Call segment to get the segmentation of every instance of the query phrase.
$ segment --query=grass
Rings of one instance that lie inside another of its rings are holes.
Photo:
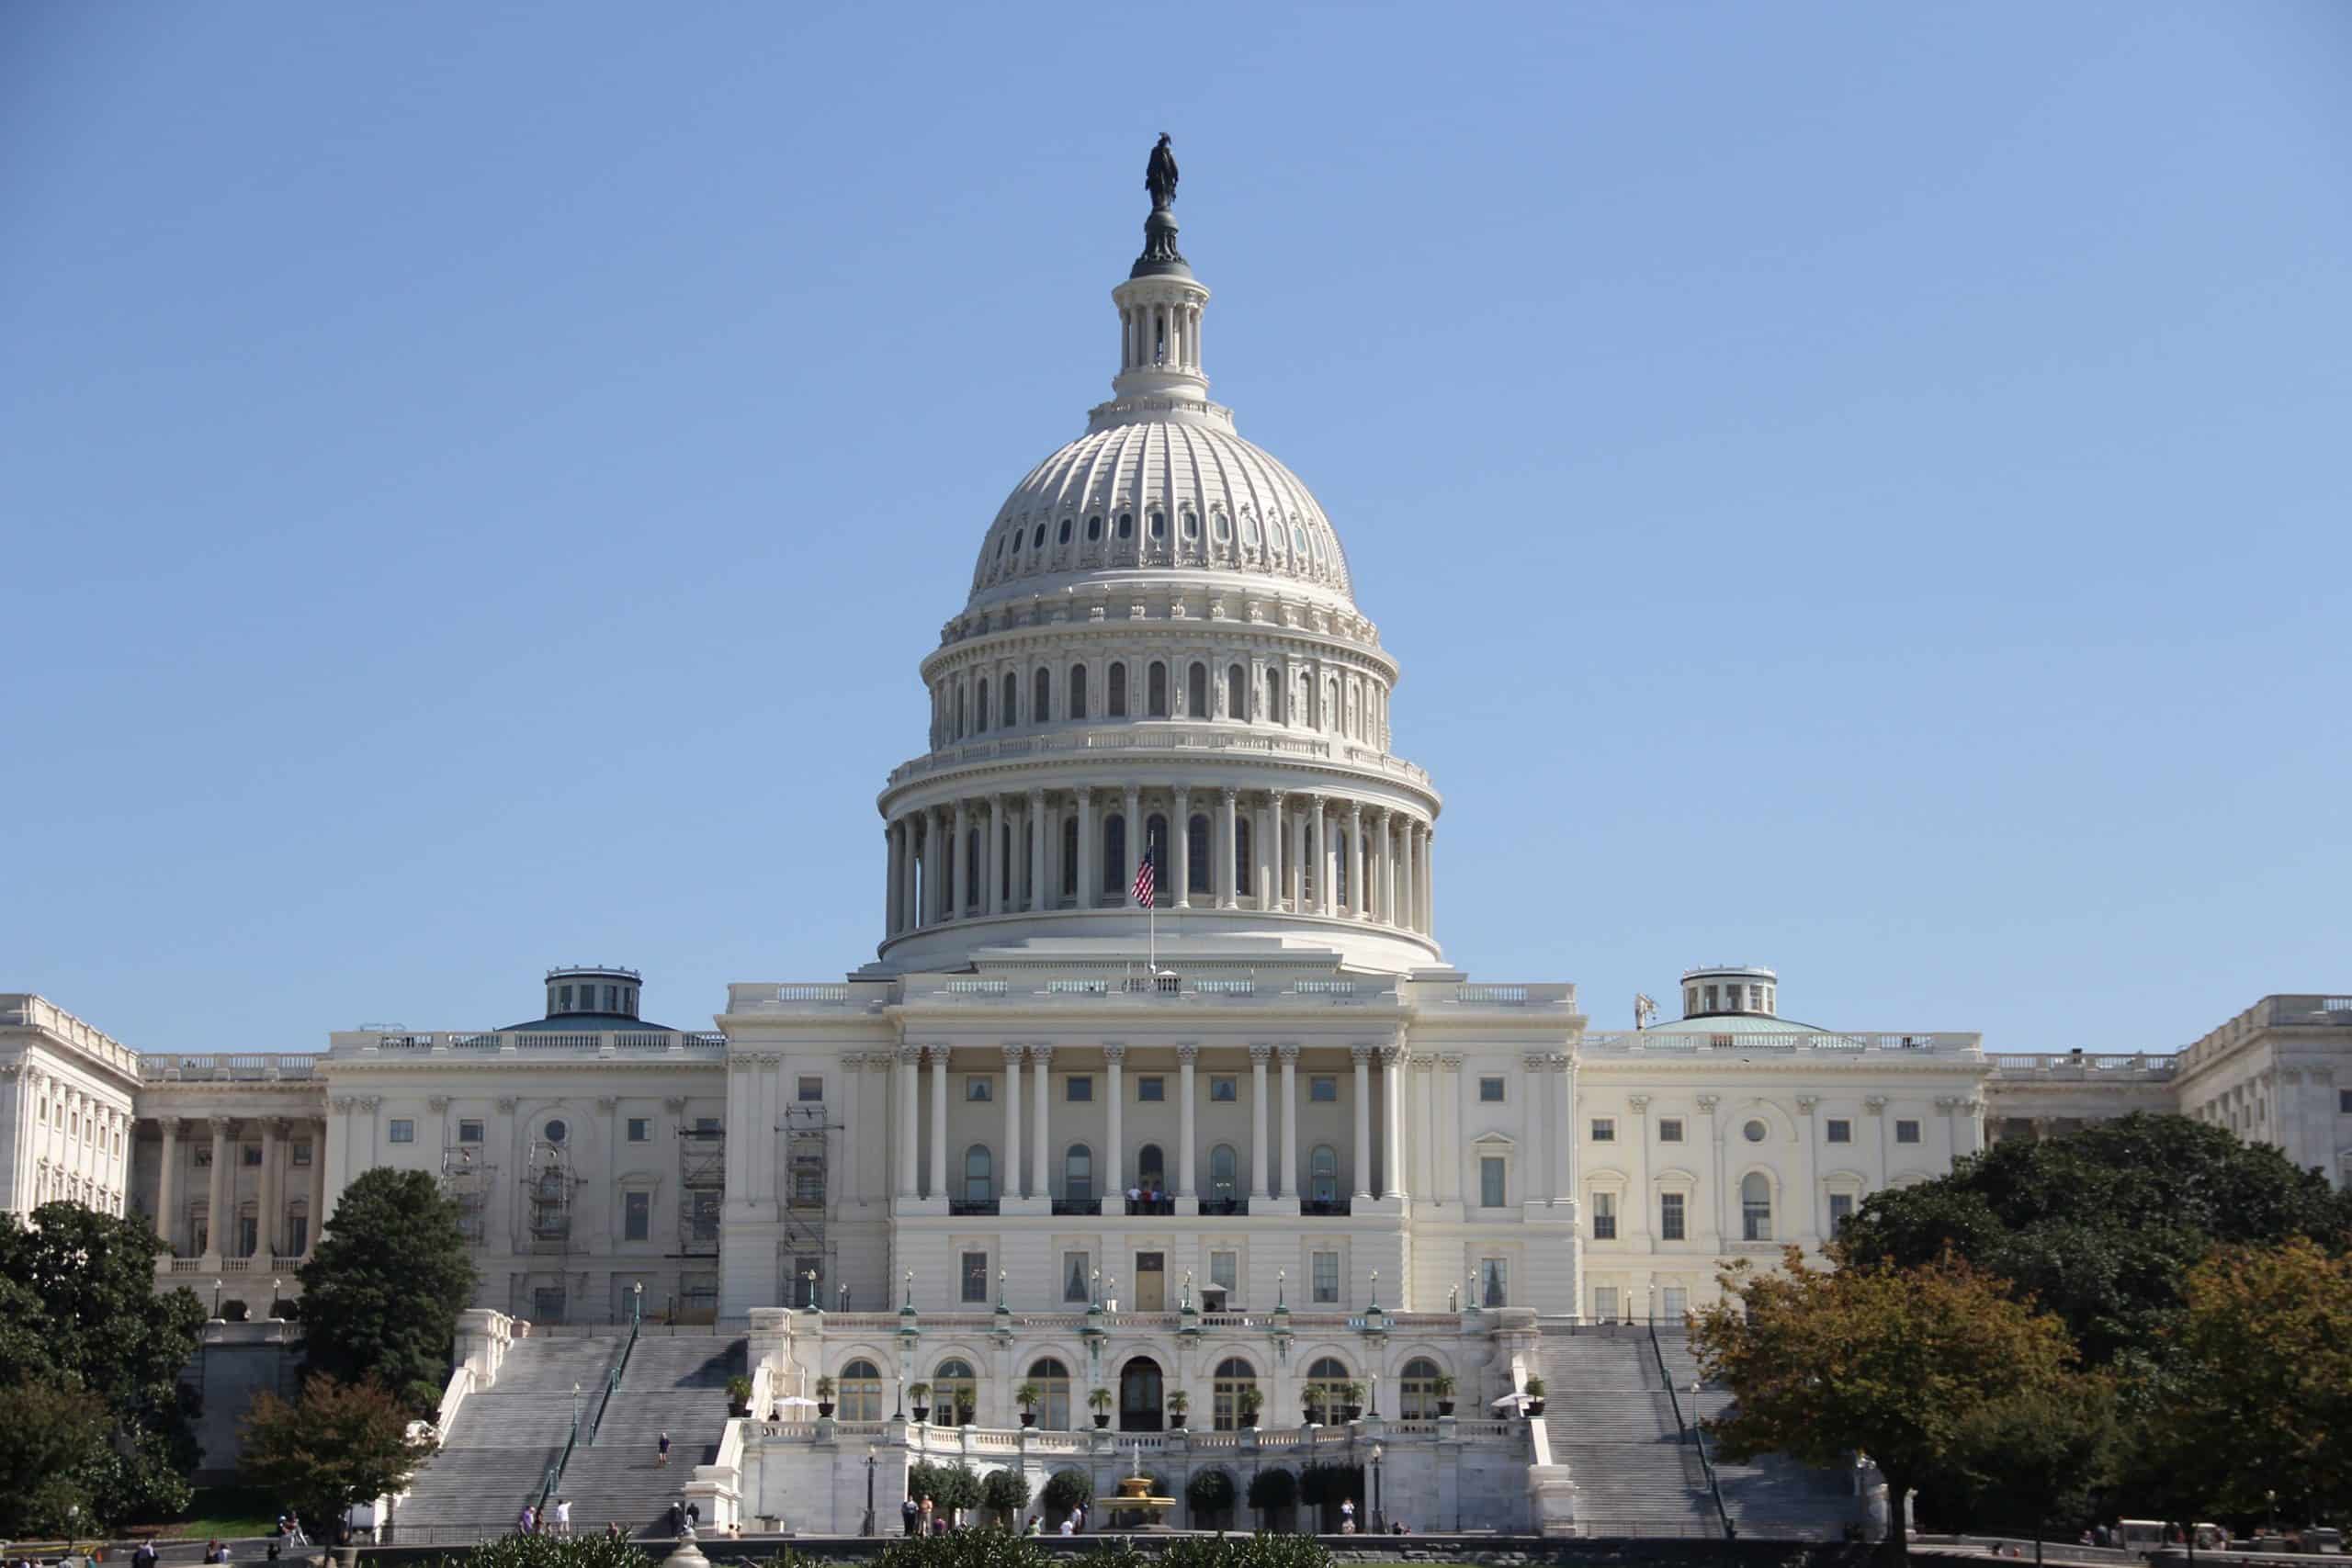
[[[224,1539],[274,1534],[278,1508],[266,1493],[255,1488],[231,1486],[197,1487],[187,1518],[163,1523],[155,1531],[163,1539]]]

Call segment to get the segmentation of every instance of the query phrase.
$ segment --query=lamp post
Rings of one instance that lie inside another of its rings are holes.
[[[1379,1416],[1377,1405],[1377,1390],[1380,1378],[1376,1371],[1370,1374],[1369,1382],[1370,1402],[1367,1414],[1370,1419],[1377,1420]]]
[[[573,1435],[576,1439],[580,1417],[580,1403],[582,1386],[576,1381],[571,1392],[572,1402],[571,1423]]]
[[[2277,1536],[2276,1512],[2277,1493],[2275,1489],[2266,1489],[2266,1496],[2267,1506],[2267,1522],[2266,1533],[2271,1536]]]
[[[1374,1534],[1385,1534],[1382,1505],[1381,1471],[1384,1450],[1382,1445],[1374,1443],[1370,1450],[1370,1463],[1372,1485],[1372,1498],[1371,1527]]]
[[[808,1308],[812,1311],[820,1310],[818,1294],[818,1272],[812,1269],[806,1271],[805,1276],[808,1284]]]
[[[216,1277],[214,1288],[214,1300],[211,1316],[217,1321],[220,1316],[220,1301],[223,1289],[223,1281]]]
[[[643,1280],[639,1280],[632,1283],[632,1326],[641,1325],[642,1303],[644,1290]]]
[[[282,1279],[273,1278],[272,1284],[271,1317],[277,1316],[277,1308],[282,1293]]]
[[[865,1511],[860,1534],[870,1539],[876,1534],[875,1495],[875,1473],[877,1467],[877,1458],[870,1448],[865,1461],[866,1474],[866,1493]]]

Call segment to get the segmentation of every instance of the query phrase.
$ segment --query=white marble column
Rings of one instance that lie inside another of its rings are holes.
[[[1382,1052],[1383,1136],[1383,1197],[1401,1201],[1407,1197],[1406,1165],[1408,1156],[1403,1098],[1405,1055],[1401,1048],[1388,1047]]]
[[[918,1142],[917,1066],[921,1055],[920,1046],[903,1045],[899,1049],[896,1089],[899,1115],[899,1170],[896,1195],[902,1200],[912,1200],[918,1193]]]
[[[211,1166],[208,1206],[209,1236],[206,1256],[215,1260],[232,1256],[233,1213],[232,1161],[234,1151],[231,1143],[232,1120],[222,1116],[209,1119]]]
[[[1125,863],[1114,869],[1124,891],[1122,900],[1129,908],[1137,908],[1134,896],[1134,872],[1149,849],[1142,818],[1141,793],[1138,786],[1130,785],[1124,790],[1123,806],[1126,855]],[[1155,897],[1157,901],[1165,890],[1155,888]]]
[[[279,1188],[279,1138],[284,1126],[283,1120],[273,1117],[262,1119],[262,1161],[258,1206],[257,1253],[273,1258],[277,1254],[281,1229],[282,1204]]]
[[[983,801],[981,808],[982,826],[986,835],[982,865],[986,885],[979,905],[986,913],[992,916],[1005,912],[1001,895],[1006,874],[1002,829],[1009,819],[1002,795],[991,795]]]
[[[1178,786],[1172,791],[1171,835],[1174,846],[1167,866],[1167,879],[1174,887],[1173,908],[1190,908],[1191,815],[1189,806],[1190,791],[1185,786]],[[1159,901],[1163,904],[1170,903],[1163,892]]]
[[[1449,1052],[1440,1057],[1442,1100],[1439,1108],[1440,1130],[1433,1156],[1436,1163],[1435,1193],[1441,1202],[1451,1204],[1460,1202],[1463,1159],[1461,1142],[1463,1121],[1462,1081],[1463,1055]]]
[[[1196,1199],[1194,1146],[1196,1138],[1195,1084],[1195,1066],[1198,1052],[1197,1044],[1186,1043],[1176,1047],[1180,1068],[1180,1140],[1177,1198],[1186,1200]]]
[[[1366,916],[1368,906],[1365,885],[1366,863],[1363,848],[1363,814],[1361,803],[1351,802],[1349,807],[1349,842],[1348,906],[1345,912],[1350,918],[1361,919]]]
[[[1395,925],[1395,812],[1384,809],[1381,814],[1377,852],[1378,869],[1374,885],[1377,901],[1373,917],[1382,923]]]
[[[1352,1190],[1355,1198],[1367,1201],[1372,1197],[1373,1155],[1369,1065],[1375,1047],[1361,1043],[1351,1047],[1353,1069],[1353,1128],[1354,1145],[1351,1152]]]
[[[951,919],[963,919],[971,906],[974,892],[969,886],[969,874],[972,868],[968,844],[969,820],[967,802],[960,799],[954,804],[952,831],[948,845],[949,874],[947,880],[951,891],[949,914]]]
[[[1415,845],[1418,825],[1408,817],[1400,825],[1396,876],[1396,906],[1393,923],[1406,930],[1418,930],[1414,881]]]
[[[1566,1054],[1556,1054],[1550,1057],[1550,1066],[1558,1084],[1555,1091],[1560,1132],[1557,1143],[1556,1185],[1553,1196],[1554,1204],[1573,1207],[1577,1200],[1577,1139],[1575,1134],[1575,1085],[1574,1058]]]
[[[1046,793],[1041,787],[1029,791],[1026,818],[1029,829],[1029,884],[1027,891],[1027,908],[1032,912],[1041,912],[1049,908],[1048,882],[1046,858],[1049,840]]]
[[[1279,884],[1283,862],[1279,848],[1279,796],[1270,795],[1255,810],[1252,857],[1256,893],[1255,908],[1261,911],[1272,911],[1280,908]]]
[[[1544,1139],[1546,1057],[1541,1053],[1529,1053],[1522,1056],[1523,1078],[1520,1085],[1522,1111],[1521,1156],[1518,1162],[1523,1188],[1520,1200],[1523,1205],[1540,1205],[1547,1200],[1549,1156]]]
[[[1101,1164],[1103,1174],[1101,1189],[1106,1205],[1105,1213],[1124,1213],[1124,1091],[1123,1072],[1125,1046],[1115,1043],[1102,1047],[1106,1064],[1107,1121],[1107,1145]]]
[[[1035,1043],[1028,1048],[1034,1076],[1033,1122],[1030,1132],[1032,1153],[1032,1184],[1029,1195],[1035,1201],[1046,1201],[1051,1198],[1050,1173],[1049,1086],[1052,1046]]]
[[[1238,907],[1238,874],[1241,867],[1238,834],[1237,792],[1230,786],[1218,790],[1218,828],[1220,838],[1216,863],[1219,885],[1216,889],[1218,908],[1231,909]]]
[[[931,1066],[931,1145],[929,1197],[936,1201],[945,1196],[948,1048],[943,1044],[928,1047]]]
[[[162,1145],[158,1190],[154,1224],[157,1235],[166,1243],[165,1257],[178,1257],[178,1237],[174,1217],[175,1184],[178,1161],[179,1118],[167,1117],[160,1120]]]
[[[1300,1181],[1297,1171],[1298,1127],[1297,1066],[1301,1047],[1287,1043],[1280,1047],[1283,1123],[1282,1129],[1280,1193],[1295,1200],[1300,1195]]]
[[[1096,863],[1099,846],[1091,788],[1080,787],[1075,792],[1079,824],[1076,876],[1076,907],[1082,909],[1093,908],[1099,899],[1100,877]]]
[[[1009,1043],[1002,1046],[1004,1067],[1001,1090],[1004,1101],[1004,1141],[1001,1159],[1001,1198],[1008,1200],[1021,1196],[1022,1169],[1021,1159],[1021,1062],[1025,1046]]]
[[[1252,1043],[1248,1047],[1251,1066],[1252,1101],[1251,1190],[1253,1198],[1261,1201],[1272,1198],[1268,1131],[1268,1062],[1272,1047],[1262,1043]]]
[[[1440,1097],[1435,1079],[1436,1060],[1426,1054],[1417,1053],[1410,1058],[1408,1073],[1412,1088],[1405,1112],[1410,1124],[1411,1161],[1411,1192],[1428,1200],[1436,1194],[1434,1162],[1437,1144],[1437,1114]]]
[[[1313,853],[1317,877],[1315,907],[1317,913],[1326,917],[1333,916],[1337,909],[1335,884],[1337,880],[1338,852],[1331,841],[1332,818],[1329,802],[1320,795],[1311,798],[1314,839]]]
[[[886,824],[883,830],[886,841],[886,936],[895,936],[899,931],[900,875],[899,841],[895,822]]]
[[[1434,933],[1433,863],[1433,826],[1423,828],[1419,836],[1420,862],[1417,886],[1419,901],[1419,929],[1425,933]]]

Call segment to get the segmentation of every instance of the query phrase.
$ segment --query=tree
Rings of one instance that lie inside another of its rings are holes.
[[[477,1281],[455,1202],[443,1195],[429,1173],[379,1168],[368,1170],[345,1190],[310,1261],[301,1267],[308,1367],[342,1382],[378,1381],[414,1414],[426,1415],[436,1409],[447,1377],[458,1314],[469,1301]]]
[[[914,1464],[909,1473],[908,1495],[919,1500],[927,1496],[933,1500],[935,1509],[950,1515],[981,1506],[982,1500],[980,1482],[977,1474],[962,1463],[938,1464],[926,1461]]]
[[[28,1223],[0,1213],[0,1388],[26,1384],[95,1396],[107,1414],[103,1434],[72,1471],[83,1516],[105,1525],[176,1512],[191,1498],[186,1477],[198,1460],[193,1427],[196,1402],[180,1386],[179,1374],[198,1348],[205,1310],[186,1289],[159,1294],[154,1288],[155,1260],[164,1248],[147,1223],[64,1201],[37,1208]]]
[[[88,1519],[93,1506],[88,1468],[107,1437],[108,1426],[103,1403],[86,1392],[25,1378],[0,1397],[8,1416],[0,1425],[0,1538],[65,1536],[75,1518]]]
[[[1236,1485],[1231,1476],[1222,1469],[1210,1469],[1195,1472],[1186,1485],[1186,1502],[1196,1521],[1203,1516],[1220,1516],[1232,1507],[1237,1496]]]
[[[243,1422],[242,1472],[249,1482],[288,1500],[300,1514],[322,1527],[340,1517],[354,1503],[399,1493],[435,1446],[425,1427],[411,1438],[412,1416],[403,1404],[374,1382],[343,1383],[322,1373],[308,1377],[299,1400],[290,1404],[266,1391],[256,1395]]]
[[[2165,1331],[2183,1307],[2182,1283],[2217,1244],[2269,1245],[2301,1235],[2338,1246],[2352,1224],[2352,1194],[2334,1192],[2321,1173],[2295,1169],[2275,1148],[2245,1144],[2225,1130],[2179,1116],[2137,1114],[2047,1140],[2007,1140],[1962,1161],[1947,1176],[1873,1194],[1840,1232],[1847,1257],[1865,1265],[1922,1266],[1951,1251],[2016,1285],[2065,1322],[2087,1364],[2136,1366],[2162,1350]]]
[[[1091,1503],[1093,1496],[1090,1476],[1086,1472],[1076,1470],[1062,1470],[1049,1476],[1040,1493],[1040,1500],[1050,1511],[1065,1516]]]
[[[1293,1506],[1298,1499],[1297,1479],[1289,1470],[1274,1468],[1258,1471],[1251,1478],[1247,1490],[1247,1504],[1260,1514],[1261,1529],[1267,1514]]]
[[[1729,1385],[1737,1402],[1731,1414],[1707,1423],[1726,1456],[1737,1461],[1777,1451],[1815,1466],[1836,1466],[1858,1450],[1877,1464],[1887,1483],[1890,1504],[1889,1554],[1898,1562],[1908,1556],[1905,1498],[1917,1483],[1951,1461],[1961,1448],[1962,1424],[1999,1399],[2055,1390],[2076,1356],[2063,1324],[2013,1296],[2005,1283],[1953,1257],[1911,1268],[1813,1269],[1791,1246],[1780,1272],[1757,1273],[1742,1263],[1724,1272],[1724,1297],[1697,1316],[1693,1341],[1708,1378]],[[1842,1265],[1841,1247],[1831,1245],[1830,1258]]]
[[[1996,1398],[1963,1417],[1957,1427],[1956,1454],[1923,1491],[1933,1489],[1952,1516],[1956,1526],[2032,1537],[2039,1563],[2041,1540],[2053,1531],[2067,1540],[2097,1513],[2096,1495],[2109,1478],[2116,1454],[2116,1391],[2111,1378],[2097,1373],[2064,1376],[2048,1386]]]
[[[1029,1504],[1031,1490],[1027,1478],[1017,1469],[1010,1467],[990,1472],[983,1480],[980,1488],[980,1506],[1002,1515],[1011,1529],[1019,1529],[1022,1515]]]
[[[2227,1249],[2202,1263],[2188,1278],[2187,1311],[2172,1334],[2165,1382],[2152,1396],[2146,1432],[2149,1479],[2201,1477],[2201,1495],[2189,1499],[2225,1512],[2262,1516],[2272,1489],[2310,1518],[2336,1517],[2352,1506],[2352,1260],[2330,1256],[2310,1241],[2296,1239],[2276,1247]]]

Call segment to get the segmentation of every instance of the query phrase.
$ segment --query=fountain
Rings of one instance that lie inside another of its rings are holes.
[[[1152,1480],[1140,1470],[1141,1442],[1133,1445],[1134,1461],[1130,1475],[1120,1480],[1117,1497],[1108,1500],[1113,1528],[1148,1531],[1167,1531],[1166,1514],[1176,1506],[1174,1498],[1152,1495]],[[1121,1524],[1122,1514],[1131,1516],[1127,1523]]]

